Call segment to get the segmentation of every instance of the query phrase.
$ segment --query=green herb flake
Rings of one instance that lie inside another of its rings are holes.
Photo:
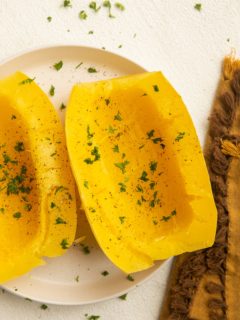
[[[52,84],[49,90],[49,94],[50,96],[54,96],[55,92],[55,88]]]
[[[48,22],[51,22],[52,21],[52,17],[50,16],[48,16],[47,19]]]
[[[114,120],[121,121],[122,121],[122,117],[119,111],[118,112],[114,117]]]
[[[175,139],[175,141],[179,142],[180,140],[184,138],[185,134],[185,132],[179,132]]]
[[[101,157],[99,152],[99,148],[95,146],[91,152],[91,156],[92,154],[94,156],[94,160],[92,161],[98,161],[100,158]]]
[[[201,3],[197,3],[194,5],[194,9],[200,12],[202,9],[202,4]]]
[[[55,224],[57,225],[60,224],[67,224],[67,222],[60,217],[57,217],[56,220]]]
[[[124,5],[122,3],[118,2],[116,2],[115,5],[116,8],[122,11],[126,10],[125,9]]]
[[[95,1],[91,1],[89,4],[89,8],[93,10],[94,12],[98,12],[101,8],[101,6],[97,6],[97,3]]]
[[[90,164],[89,165],[94,163],[94,161],[90,158],[85,158],[84,161],[86,164]]]
[[[62,111],[66,109],[66,105],[63,103],[61,104],[59,109],[61,110],[59,111]]]
[[[150,139],[154,136],[155,130],[153,129],[148,132],[147,133],[147,139]]]
[[[85,255],[86,255],[90,254],[90,250],[88,246],[86,245],[82,245],[82,250]]]
[[[108,106],[110,103],[110,99],[105,99],[105,104]]]
[[[105,270],[100,274],[104,276],[108,276],[109,274],[110,273],[106,270]]]
[[[88,73],[97,73],[97,72],[96,68],[92,67],[90,67],[86,70],[88,70]]]
[[[72,7],[71,0],[64,0],[63,5],[63,7],[68,8],[68,7]]]
[[[87,33],[90,34],[94,34],[94,32],[95,31],[91,30]]]
[[[126,192],[126,185],[123,183],[121,182],[117,184],[120,186],[120,190],[118,191],[122,192]]]
[[[79,282],[79,276],[78,274],[75,278],[75,281],[78,282]]]
[[[157,225],[158,223],[158,221],[154,219],[152,221],[154,225]]]
[[[5,209],[4,208],[0,208],[0,213],[4,213],[5,211]]]
[[[16,220],[17,219],[21,218],[21,212],[17,212],[13,214],[13,216]]]
[[[118,298],[122,300],[126,300],[127,296],[127,294],[124,294],[118,297]]]
[[[111,8],[112,6],[110,1],[106,0],[103,2],[103,7],[109,8],[108,9],[108,14],[109,18],[116,18],[112,15],[111,11]]]
[[[63,250],[64,249],[65,250],[69,248],[69,244],[67,240],[68,239],[63,239],[60,244]]]
[[[20,82],[19,85],[31,84],[36,78],[36,77],[32,78],[28,78]]]
[[[119,216],[120,223],[123,224],[125,221],[126,217],[124,216]]]
[[[141,206],[142,204],[143,203],[139,200],[137,200],[137,205]]]
[[[145,182],[146,182],[150,179],[147,178],[147,174],[148,175],[146,171],[143,171],[141,177],[139,179]]]
[[[39,307],[43,310],[49,309],[47,308],[49,307],[45,304],[43,304]]]
[[[59,71],[63,66],[63,61],[62,60],[58,62],[53,65],[53,68],[57,71]]]
[[[151,190],[153,190],[155,186],[156,183],[155,182],[151,182],[149,185]]]
[[[151,161],[149,165],[149,167],[152,172],[156,171],[158,163],[155,161]]]
[[[133,282],[134,280],[134,278],[129,274],[126,278],[127,280]]]
[[[24,143],[22,142],[17,142],[14,148],[17,152],[21,152],[25,151]]]
[[[119,153],[119,146],[117,145],[115,145],[112,149],[114,152]]]
[[[177,213],[176,210],[173,210],[170,215],[166,216],[163,216],[161,219],[161,221],[168,222],[172,217],[176,216]]]
[[[15,120],[16,119],[16,115],[12,115],[11,118],[11,120]]]
[[[57,188],[56,186],[55,195],[59,192],[61,192],[65,190],[67,190],[67,188],[63,186],[58,186]]]
[[[75,68],[76,69],[78,69],[83,63],[84,62],[80,62]]]
[[[118,47],[118,48],[122,48],[122,44],[121,43]]]
[[[159,88],[158,85],[153,85],[153,88],[155,92],[159,92]]]
[[[114,134],[117,129],[115,128],[110,125],[108,128],[108,133],[110,134]]]
[[[83,184],[85,188],[89,189],[89,182],[86,180],[85,179]]]
[[[87,316],[87,320],[96,320],[100,319],[100,316],[96,315],[89,315],[91,316]]]
[[[138,184],[136,187],[136,191],[139,192],[143,192],[143,190],[142,186]]]
[[[123,161],[125,162],[114,163],[115,166],[120,169],[123,174],[126,172],[126,167],[130,162],[127,160]]]
[[[31,212],[32,206],[32,205],[28,203],[24,205],[24,210],[29,212],[30,210]]]
[[[164,140],[160,137],[156,137],[158,138],[153,138],[152,141],[154,144],[158,144],[156,143],[161,142]]]
[[[87,18],[87,14],[83,9],[81,12],[80,10],[79,17],[81,20],[86,20]]]
[[[50,208],[52,208],[52,209],[56,207],[56,205],[53,201],[52,203],[51,201]]]

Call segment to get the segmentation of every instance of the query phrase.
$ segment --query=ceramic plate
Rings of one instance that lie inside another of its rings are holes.
[[[52,259],[46,259],[47,264],[37,268],[25,275],[7,283],[2,287],[9,291],[18,295],[42,302],[66,305],[76,305],[92,303],[115,297],[125,293],[152,275],[159,267],[161,263],[157,263],[153,268],[133,275],[134,282],[127,280],[126,275],[114,266],[106,257],[96,243],[89,227],[83,215],[82,221],[79,221],[78,234],[87,234],[84,245],[87,246],[90,252],[79,245],[72,246],[64,256]],[[64,111],[60,111],[60,107],[62,103],[66,104],[72,87],[76,82],[86,82],[143,72],[143,68],[127,59],[103,50],[93,48],[76,46],[60,46],[40,49],[23,54],[4,62],[0,66],[0,79],[18,70],[23,71],[31,78],[35,77],[36,81],[47,94],[52,84],[55,88],[55,96],[51,98],[64,124]],[[51,66],[61,60],[63,61],[63,68],[58,72]],[[98,73],[88,73],[88,67],[94,67]],[[110,275],[104,276],[100,273],[107,271]]]

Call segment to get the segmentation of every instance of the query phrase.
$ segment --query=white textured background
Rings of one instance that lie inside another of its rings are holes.
[[[199,110],[206,115],[203,122],[198,123],[197,130],[203,143],[203,130],[207,123],[207,115],[213,99],[219,73],[222,58],[234,48],[239,55],[240,47],[240,0],[121,0],[127,9],[123,12],[113,10],[116,19],[108,18],[106,9],[102,9],[96,14],[87,8],[90,1],[82,0],[72,0],[72,8],[61,8],[62,0],[0,0],[0,61],[28,49],[57,44],[71,44],[88,45],[106,49],[123,55],[135,61],[149,70],[162,70],[167,77],[181,94],[193,117],[194,122],[197,122],[195,110]],[[126,302],[117,299],[98,304],[81,307],[72,307],[50,306],[46,311],[40,310],[40,304],[27,301],[9,294],[0,292],[0,320],[33,320],[38,319],[81,320],[86,319],[84,313],[100,315],[102,320],[158,320],[161,300],[160,287],[161,270],[150,280],[130,293]],[[84,21],[78,18],[78,12],[85,9],[88,14],[88,19]],[[202,3],[202,9],[200,13],[194,9],[195,2]],[[52,16],[51,24],[46,20],[47,16]],[[88,34],[89,30],[94,30],[94,34]],[[117,47],[122,44],[122,48]]]

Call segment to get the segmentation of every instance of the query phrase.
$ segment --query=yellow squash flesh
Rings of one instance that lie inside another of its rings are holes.
[[[154,72],[105,81],[75,85],[67,108],[66,125],[67,144],[72,167],[81,197],[82,202],[92,229],[100,246],[112,262],[127,273],[143,270],[152,266],[154,260],[159,260],[188,251],[192,251],[213,245],[215,235],[217,215],[205,162],[192,121],[181,98],[160,72]]]
[[[71,171],[67,154],[64,132],[62,126],[54,108],[47,97],[33,81],[20,72],[0,81],[0,211],[0,283],[22,274],[34,267],[43,264],[42,256],[52,257],[62,255],[72,243],[74,239],[76,227],[76,208],[74,182]]]

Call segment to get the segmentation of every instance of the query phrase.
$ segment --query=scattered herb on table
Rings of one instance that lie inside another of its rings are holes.
[[[194,9],[195,9],[200,12],[202,9],[202,4],[201,3],[197,3],[194,5]]]
[[[87,320],[96,320],[100,319],[100,316],[96,315],[89,315],[91,316],[85,315],[87,318]]]
[[[61,110],[59,111],[64,111],[62,110],[66,109],[66,105],[63,103],[61,104],[59,109]]]
[[[51,22],[52,21],[52,17],[50,16],[48,16],[47,19],[48,22]]]
[[[88,73],[97,73],[97,71],[94,67],[90,67],[87,69]]]
[[[79,276],[78,274],[75,278],[75,281],[78,282],[79,282]]]
[[[113,16],[111,12],[111,8],[112,6],[110,1],[106,0],[103,2],[103,7],[109,8],[108,9],[108,14],[109,18],[115,18],[115,16]]]
[[[78,69],[83,63],[84,62],[80,62],[75,68],[76,69]]]
[[[43,310],[45,310],[49,307],[45,304],[43,304],[39,307]]]
[[[106,270],[105,270],[100,274],[104,276],[110,275],[108,274],[110,273]]]
[[[64,0],[63,5],[63,7],[68,8],[68,7],[72,7],[71,0]]]
[[[89,34],[93,34],[94,32],[95,31],[91,30],[87,33]]]
[[[55,92],[55,88],[52,84],[49,90],[49,94],[50,96],[54,96]]]
[[[86,20],[87,18],[87,14],[83,9],[81,12],[80,10],[79,17],[81,20]]]
[[[133,282],[134,280],[134,278],[129,274],[126,278],[127,280]]]
[[[96,12],[98,12],[101,8],[100,4],[98,7],[97,4],[95,1],[91,1],[89,4],[89,8]]]
[[[116,2],[115,5],[116,8],[122,11],[124,11],[125,10],[125,6],[121,3],[120,2]]]
[[[60,61],[54,64],[53,66],[56,71],[59,71],[63,66],[63,62],[61,59]]]
[[[88,254],[90,254],[90,250],[88,246],[83,244],[81,244],[83,253],[87,255]]]
[[[118,297],[118,298],[122,300],[126,300],[127,296],[127,294],[124,294]]]

